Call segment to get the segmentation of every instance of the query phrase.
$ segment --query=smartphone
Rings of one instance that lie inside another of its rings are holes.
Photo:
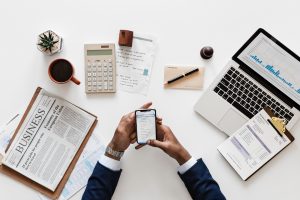
[[[135,113],[136,123],[137,139],[137,143],[140,144],[146,144],[148,140],[152,139],[156,139],[156,110],[154,109],[146,109],[144,110],[136,110]]]

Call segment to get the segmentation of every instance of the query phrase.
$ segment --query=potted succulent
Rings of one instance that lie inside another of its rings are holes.
[[[62,38],[51,30],[49,30],[45,32],[40,34],[38,37],[38,39],[37,46],[39,50],[47,55],[52,55],[60,51],[61,51],[62,45]]]

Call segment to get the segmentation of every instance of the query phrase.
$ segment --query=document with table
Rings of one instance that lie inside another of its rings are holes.
[[[218,147],[219,151],[240,176],[244,180],[246,180],[281,151],[291,143],[295,139],[283,126],[280,131],[278,127],[274,126],[274,120],[278,122],[279,119],[274,117],[269,109],[263,109],[256,115],[250,120]]]
[[[8,168],[13,170],[53,192],[57,189],[58,185],[62,187],[61,183],[67,171],[69,176],[83,148],[87,141],[94,126],[97,121],[97,117],[89,113],[67,101],[61,98],[49,93],[43,89],[38,88],[17,129],[6,151],[3,161],[3,165]],[[70,167],[72,162],[72,167]]]

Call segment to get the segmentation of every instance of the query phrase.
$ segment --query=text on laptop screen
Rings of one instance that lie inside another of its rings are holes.
[[[262,33],[260,33],[241,53],[238,57],[239,59],[250,67],[287,95],[296,102],[300,105],[300,62]]]

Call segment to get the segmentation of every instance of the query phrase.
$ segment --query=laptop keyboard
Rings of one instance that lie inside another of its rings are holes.
[[[235,69],[232,66],[214,89],[216,93],[248,117],[251,118],[255,115],[266,106],[270,107],[275,115],[277,117],[287,119],[287,124],[294,115],[290,111],[277,101],[269,95],[258,86]]]

